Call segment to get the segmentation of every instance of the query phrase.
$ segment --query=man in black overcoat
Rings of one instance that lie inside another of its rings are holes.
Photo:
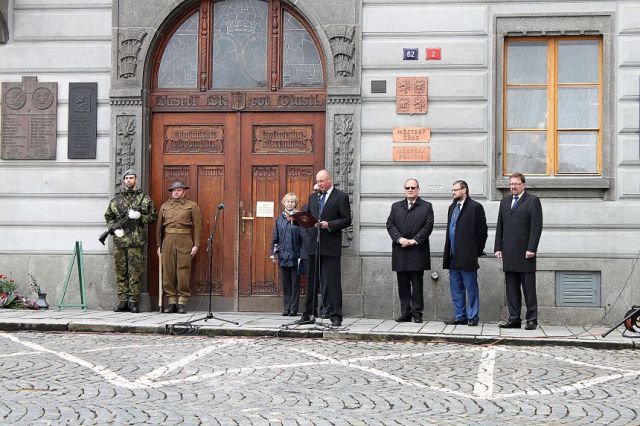
[[[402,322],[412,321],[419,323],[423,321],[424,302],[423,297],[423,280],[424,270],[430,269],[430,256],[429,237],[432,233],[434,222],[434,216],[432,204],[419,197],[419,182],[412,178],[406,181],[404,185],[406,198],[393,204],[386,225],[392,241],[392,270],[397,272],[398,290],[400,301],[400,315],[395,321]]]
[[[502,328],[521,328],[521,300],[523,292],[526,305],[526,324],[525,329],[530,330],[537,328],[537,306],[536,283],[536,256],[543,226],[543,217],[541,203],[539,198],[525,191],[525,177],[520,173],[513,173],[509,179],[511,195],[503,198],[500,205],[497,223],[494,250],[497,259],[503,259],[503,269],[505,273],[507,302],[509,310],[509,318],[507,322],[498,326]]]
[[[309,213],[318,221],[312,234],[313,244],[313,254],[309,256],[309,270],[307,295],[305,303],[305,311],[298,322],[302,324],[309,323],[317,313],[313,306],[318,283],[325,282],[321,289],[321,297],[327,310],[332,326],[342,326],[341,252],[342,246],[342,229],[346,228],[351,225],[351,212],[349,199],[347,194],[334,187],[331,176],[327,170],[321,170],[316,175],[316,182],[320,193],[311,193],[307,204]],[[319,247],[317,243],[317,232],[320,232]],[[316,279],[316,272],[321,275]],[[316,268],[316,261],[320,262]]]
[[[447,324],[477,326],[479,319],[479,290],[477,276],[479,266],[478,257],[482,256],[488,234],[485,212],[483,206],[470,197],[468,185],[464,180],[456,180],[452,186],[453,203],[448,208],[445,248],[443,254],[443,269],[449,269],[449,281],[454,313],[453,320],[444,322]]]

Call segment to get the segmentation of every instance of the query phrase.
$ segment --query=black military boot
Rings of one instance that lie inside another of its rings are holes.
[[[163,313],[176,313],[177,311],[177,309],[176,304],[169,304],[168,306],[163,309]]]
[[[139,313],[139,303],[137,302],[129,302],[129,311],[133,313]]]
[[[129,305],[128,301],[120,301],[119,303],[114,309],[115,312],[128,312],[129,310]]]

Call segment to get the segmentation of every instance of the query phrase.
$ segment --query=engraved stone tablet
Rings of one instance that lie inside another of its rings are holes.
[[[69,83],[68,141],[68,159],[96,159],[97,133],[97,83]]]
[[[427,114],[427,83],[428,81],[426,77],[398,77],[396,80],[396,110],[397,114]]]
[[[2,137],[1,158],[5,160],[54,160],[56,156],[57,92],[57,83],[38,83],[37,77],[23,77],[21,82],[2,83],[1,93],[2,97],[2,118],[1,131]]]

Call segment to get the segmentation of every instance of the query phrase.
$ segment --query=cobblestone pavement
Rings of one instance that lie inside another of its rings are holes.
[[[133,334],[84,334],[80,333],[0,332],[0,424],[103,424],[338,425],[495,424],[502,421],[511,424],[639,424],[638,395],[640,369],[636,350],[612,350],[551,346],[477,346],[447,343],[349,341],[325,339],[243,338]]]

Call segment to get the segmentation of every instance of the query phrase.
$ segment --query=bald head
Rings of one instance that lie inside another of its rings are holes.
[[[323,169],[319,171],[316,175],[316,182],[318,186],[321,191],[328,191],[332,186],[332,181],[331,176],[328,171]]]

